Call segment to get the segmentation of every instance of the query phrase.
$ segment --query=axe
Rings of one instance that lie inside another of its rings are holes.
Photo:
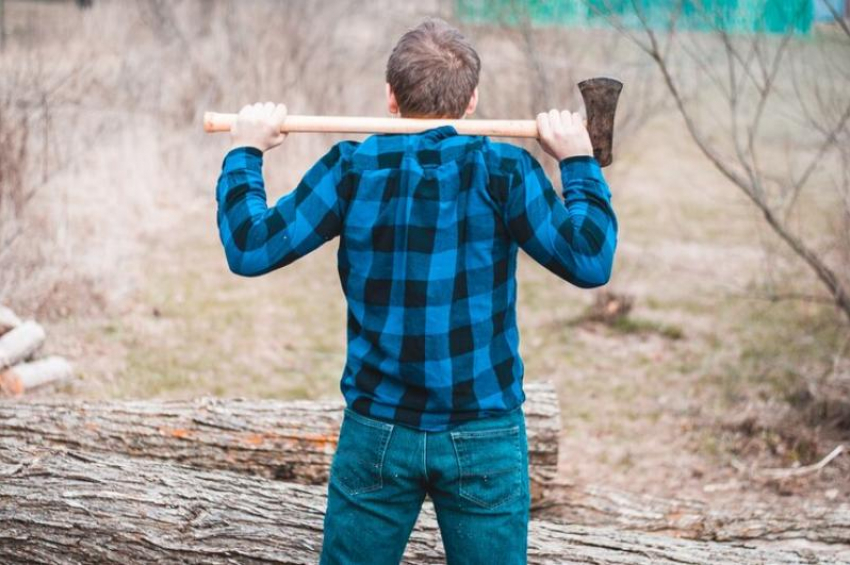
[[[281,128],[281,132],[378,133],[416,133],[439,126],[450,125],[461,135],[483,135],[499,137],[538,138],[536,120],[432,119],[323,116],[287,115]],[[612,161],[613,126],[616,108],[623,85],[619,80],[605,77],[596,77],[578,83],[586,111],[586,123],[595,156],[602,167],[608,166]],[[229,131],[238,115],[206,112],[204,116],[204,130],[209,133]]]

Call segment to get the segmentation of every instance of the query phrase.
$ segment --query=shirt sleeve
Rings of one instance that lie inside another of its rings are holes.
[[[610,278],[617,241],[618,226],[616,217],[611,205],[611,193],[597,160],[591,156],[573,156],[559,162],[562,184],[563,202],[558,198],[541,165],[526,151],[522,151],[510,180],[505,209],[505,219],[508,230],[520,247],[539,263],[561,278],[579,287],[590,288],[605,285]]]
[[[218,230],[230,271],[243,276],[257,276],[287,265],[340,234],[343,215],[343,179],[347,161],[346,147],[343,142],[336,145],[307,172],[294,190],[277,201],[272,207],[268,207],[262,171],[263,153],[254,147],[235,148],[225,156],[216,189]]]

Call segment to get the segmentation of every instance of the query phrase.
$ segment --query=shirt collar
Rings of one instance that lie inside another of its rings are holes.
[[[458,135],[456,129],[450,125],[443,125],[423,131],[419,134],[421,135],[435,141]]]
[[[407,136],[411,135],[418,136],[422,138],[426,138],[430,140],[437,141],[450,137],[459,135],[454,127],[450,125],[443,125],[410,134],[402,133],[394,133],[378,134],[379,136],[384,137]]]

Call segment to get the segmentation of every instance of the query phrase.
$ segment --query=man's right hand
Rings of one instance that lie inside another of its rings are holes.
[[[287,134],[281,132],[281,127],[286,117],[287,111],[285,105],[268,102],[244,106],[238,114],[237,119],[231,128],[231,149],[246,146],[256,148],[264,152],[281,144]]]
[[[577,112],[571,112],[567,110],[560,111],[553,109],[546,113],[539,113],[536,119],[538,130],[538,140],[544,151],[559,161],[569,157],[581,155],[593,155],[593,149],[589,134],[584,124],[582,116]]]

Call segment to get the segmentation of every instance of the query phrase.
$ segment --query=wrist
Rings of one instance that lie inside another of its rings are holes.
[[[607,199],[611,197],[610,189],[605,180],[598,160],[593,155],[574,155],[559,161],[559,167],[564,190],[566,191],[571,183],[577,182],[582,183],[586,189],[594,188],[601,191],[601,195]]]
[[[228,148],[223,160],[224,165],[239,163],[247,163],[251,161],[257,161],[262,162],[263,158],[263,153],[259,148],[245,145],[234,145]]]
[[[572,151],[570,152],[565,152],[560,154],[556,157],[559,162],[572,158],[577,157],[592,157],[594,156],[592,152],[579,151],[579,152]]]
[[[235,149],[244,148],[253,149],[262,153],[264,153],[267,149],[260,144],[255,142],[238,140],[234,139],[231,144],[228,150],[229,152]]]
[[[572,154],[562,158],[558,160],[559,165],[563,165],[576,162],[588,162],[595,161],[595,156],[591,154]]]

